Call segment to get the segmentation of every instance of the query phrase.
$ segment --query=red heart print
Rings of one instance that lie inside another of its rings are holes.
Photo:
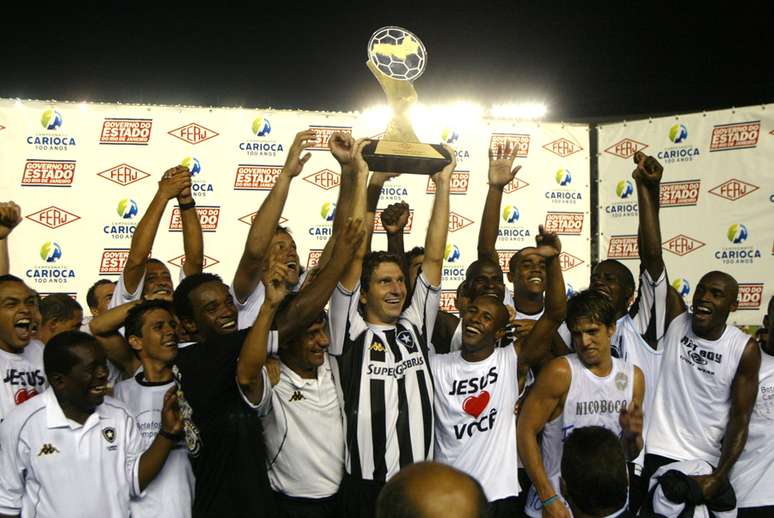
[[[487,406],[490,400],[490,394],[486,391],[482,391],[476,396],[470,396],[464,400],[462,408],[465,412],[470,415],[477,418]]]
[[[37,395],[38,393],[33,387],[28,390],[24,388],[20,388],[15,395],[15,402],[17,406]]]

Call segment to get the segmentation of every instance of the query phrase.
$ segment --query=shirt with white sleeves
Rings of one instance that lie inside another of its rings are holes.
[[[143,451],[141,437],[134,418],[124,404],[107,396],[82,425],[65,416],[51,388],[39,396],[14,409],[0,426],[0,513],[41,518],[71,516],[129,517],[130,498],[139,496],[139,460]]]
[[[34,339],[19,353],[11,353],[0,349],[0,422],[18,405],[43,392],[48,387],[43,365],[43,344],[39,341]]]

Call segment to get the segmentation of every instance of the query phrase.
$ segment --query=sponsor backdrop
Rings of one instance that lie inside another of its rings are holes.
[[[279,172],[296,131],[315,127],[322,139],[300,177],[293,182],[281,222],[293,231],[304,267],[314,265],[331,231],[340,177],[338,165],[327,149],[327,140],[334,131],[350,131],[357,137],[378,137],[387,121],[367,114],[152,106],[0,100],[0,199],[20,203],[24,220],[9,238],[12,271],[42,293],[65,292],[76,296],[84,305],[87,288],[100,277],[116,278],[122,269],[134,230],[155,192],[160,175],[171,166],[184,163],[193,172],[193,191],[204,233],[206,269],[230,282],[252,219]],[[589,129],[586,125],[517,122],[453,115],[427,117],[414,127],[424,142],[448,142],[457,149],[458,167],[453,177],[449,234],[444,267],[443,305],[452,308],[454,291],[475,256],[480,218],[487,189],[488,148],[510,141],[519,145],[517,163],[524,167],[514,182],[507,187],[501,210],[499,246],[504,270],[513,251],[533,243],[539,223],[561,234],[564,249],[562,262],[568,289],[587,285],[590,264]],[[406,229],[406,248],[422,244],[433,200],[433,185],[426,176],[404,175],[386,183],[378,208],[406,199],[413,215]],[[171,200],[163,217],[151,254],[169,265],[175,278],[183,253],[179,211]],[[759,243],[757,226],[743,217],[751,242]],[[386,248],[383,230],[374,239],[374,248]],[[634,221],[624,232],[632,233]]]
[[[639,150],[658,159],[664,166],[660,197],[663,248],[670,281],[690,305],[696,284],[704,273],[713,270],[722,270],[734,276],[740,284],[739,310],[730,317],[737,324],[760,325],[769,299],[773,293],[771,280],[774,262],[774,191],[771,172],[774,165],[774,105],[759,106],[605,125],[599,127],[599,258],[619,258],[637,274],[637,197],[631,173],[634,168],[632,157]]]

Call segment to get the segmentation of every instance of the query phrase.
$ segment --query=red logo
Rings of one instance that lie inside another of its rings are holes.
[[[528,155],[530,142],[530,135],[525,134],[492,133],[490,141],[490,149],[492,152],[496,152],[499,145],[503,150],[510,143],[511,147],[517,146],[516,157],[527,157]]]
[[[257,211],[254,211],[243,216],[239,218],[239,222],[240,221],[248,225],[252,225],[256,215]],[[281,216],[278,222],[279,225],[282,225],[289,220]]]
[[[561,138],[552,142],[545,144],[543,148],[563,158],[573,154],[582,150],[583,148],[564,138]]]
[[[450,212],[449,217],[449,221],[448,232],[455,232],[470,225],[475,222],[455,212]]]
[[[374,228],[373,233],[379,233],[384,234],[386,232],[381,222],[381,214],[383,211],[383,209],[377,209],[374,220]],[[403,230],[404,234],[410,234],[413,221],[414,211],[412,208],[409,212],[410,212],[408,220]]]
[[[150,176],[150,174],[124,163],[123,163],[97,174],[106,179],[123,186],[139,181]]]
[[[218,260],[204,254],[203,259],[203,269],[205,269],[219,263]],[[182,268],[185,261],[185,255],[181,255],[167,261],[168,263]]]
[[[439,309],[448,313],[457,313],[457,309],[455,305],[456,297],[456,290],[441,290],[440,297],[440,307]]]
[[[605,149],[605,152],[625,159],[631,158],[636,152],[648,147],[648,145],[628,138],[626,138]]]
[[[709,192],[714,195],[733,201],[735,201],[759,189],[759,187],[749,183],[733,178],[711,189]]]
[[[76,166],[76,161],[72,160],[59,160],[61,161],[28,159],[25,164],[21,184],[23,186],[45,186],[68,187],[73,184]]]
[[[637,235],[624,235],[622,236],[611,236],[609,243],[607,257],[609,259],[637,259],[639,256],[637,239]]]
[[[324,190],[329,190],[340,185],[340,174],[328,169],[322,169],[303,178],[306,181]]]
[[[507,250],[497,250],[499,264],[503,273],[509,273],[510,269],[510,261],[513,255],[519,251],[511,248]]]
[[[562,271],[567,271],[580,265],[585,262],[581,259],[566,252],[561,252],[558,258]]]
[[[205,232],[212,232],[216,231],[219,219],[220,207],[216,206],[196,206],[195,209],[199,218],[202,231]],[[177,232],[182,231],[182,226],[181,213],[179,207],[174,207],[171,216],[169,226],[169,231]]]
[[[308,148],[308,150],[322,150],[329,151],[328,144],[330,137],[335,133],[343,133],[352,135],[352,127],[322,126],[311,126],[308,128],[313,130],[317,133],[318,143],[313,147]]]
[[[749,121],[751,122],[736,123],[714,126],[711,138],[710,147],[710,152],[720,151],[734,149],[744,149],[756,147],[760,132],[760,121]]]
[[[186,125],[168,132],[168,134],[191,144],[197,144],[215,137],[220,134],[196,123],[190,123]]]
[[[503,192],[506,194],[510,194],[523,188],[527,187],[530,184],[520,179],[516,176],[513,180],[504,187]]]
[[[566,212],[549,212],[546,214],[545,227],[545,231],[566,235],[580,235],[583,227],[584,213]]]
[[[760,283],[742,283],[744,284],[739,284],[738,309],[743,310],[756,310],[760,309],[762,303],[764,287],[764,284]]]
[[[80,219],[80,217],[74,214],[54,206],[50,206],[37,212],[27,215],[26,218],[49,228],[55,229]]]
[[[469,396],[464,400],[462,408],[468,414],[476,418],[485,410],[490,400],[490,394],[485,389],[475,396]]]
[[[456,171],[452,173],[450,180],[450,194],[464,194],[468,191],[469,177],[469,171]],[[435,193],[436,191],[435,185],[430,176],[428,177],[426,193],[431,194]]]
[[[309,251],[307,259],[307,266],[306,264],[307,269],[312,268],[317,266],[323,251],[322,249],[313,249]]]
[[[660,207],[670,207],[693,206],[697,204],[699,196],[700,186],[700,180],[688,180],[690,181],[668,182],[662,182],[660,186]]]
[[[110,248],[105,250],[104,248],[100,263],[99,273],[109,275],[118,275],[122,272],[129,253],[129,249],[124,249]]]
[[[100,136],[99,144],[147,145],[150,139],[152,124],[152,119],[105,118]]]
[[[276,179],[282,170],[281,166],[248,165],[239,164],[237,170],[234,185],[234,190],[271,190],[275,183]]]
[[[32,398],[39,394],[34,388],[27,389],[25,388],[21,388],[16,391],[14,397],[15,405],[19,405]]]
[[[680,234],[675,236],[662,244],[663,249],[680,256],[684,256],[706,245],[704,243],[684,235]]]

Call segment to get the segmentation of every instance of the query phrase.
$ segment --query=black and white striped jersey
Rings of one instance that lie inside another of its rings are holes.
[[[359,285],[351,292],[339,285],[332,295],[330,309],[331,344],[329,350],[334,368],[335,378],[345,412],[346,470],[353,477],[367,480],[386,481],[407,464],[432,459],[434,438],[433,407],[433,383],[428,360],[431,335],[440,303],[440,287],[432,287],[420,273],[410,303],[394,326],[368,324],[358,310],[360,291]]]

